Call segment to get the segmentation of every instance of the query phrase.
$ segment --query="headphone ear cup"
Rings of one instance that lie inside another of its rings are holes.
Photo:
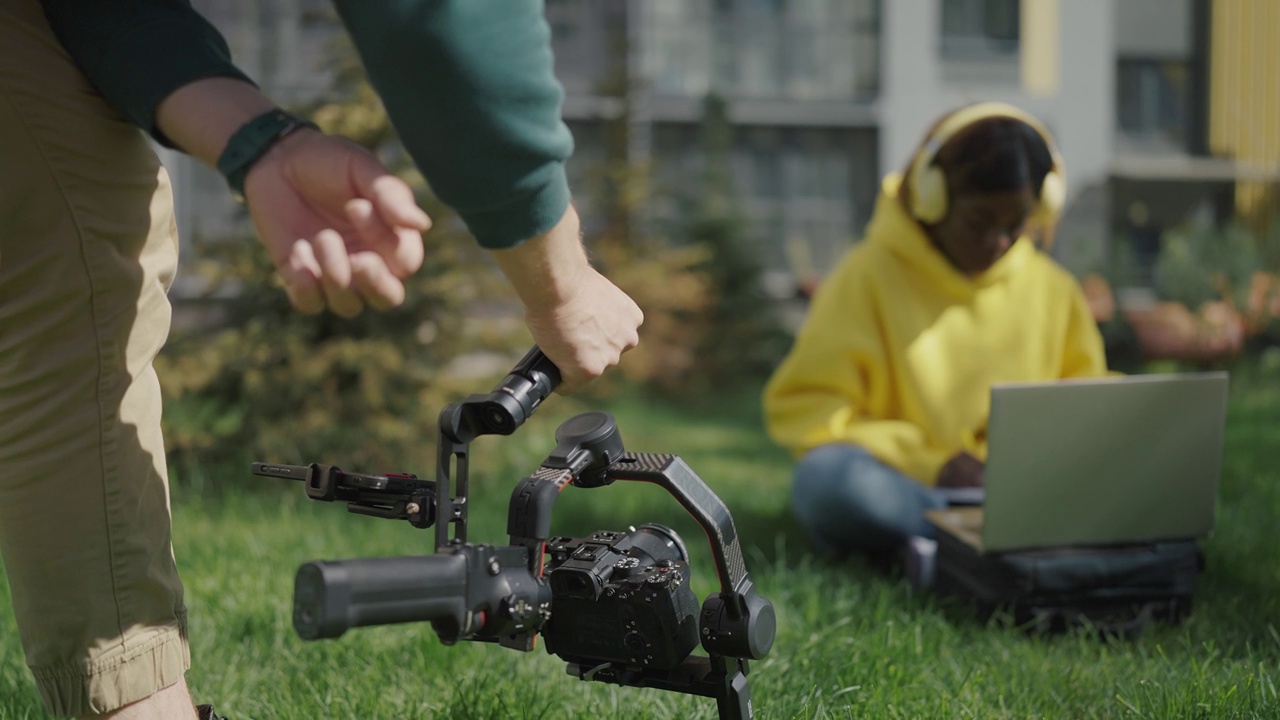
[[[1065,184],[1061,175],[1057,170],[1051,170],[1044,178],[1040,193],[1040,210],[1046,217],[1057,218],[1065,205],[1066,195]]]
[[[917,169],[917,176],[914,183],[913,209],[917,219],[926,224],[935,224],[945,218],[947,210],[947,185],[945,175],[941,169],[931,166]]]

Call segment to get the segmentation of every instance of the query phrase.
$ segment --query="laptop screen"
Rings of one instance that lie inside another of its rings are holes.
[[[1068,545],[1109,544],[1205,536],[1212,530],[1223,448],[1228,382],[1227,373],[1193,373],[1189,374],[1132,376],[1036,383],[1003,384],[992,387],[983,532],[984,551]]]

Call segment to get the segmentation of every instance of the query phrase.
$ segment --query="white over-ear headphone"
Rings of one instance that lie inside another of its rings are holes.
[[[1054,165],[1046,175],[1041,186],[1036,216],[1050,222],[1057,217],[1065,203],[1066,188],[1062,160],[1049,133],[1042,123],[1029,114],[1011,105],[997,102],[986,102],[965,107],[948,116],[928,137],[913,159],[910,183],[911,191],[910,206],[913,215],[924,224],[936,224],[946,217],[948,206],[947,182],[944,172],[934,164],[937,154],[947,141],[964,129],[981,120],[997,117],[1005,117],[1021,121],[1033,128],[1044,140],[1049,149]]]

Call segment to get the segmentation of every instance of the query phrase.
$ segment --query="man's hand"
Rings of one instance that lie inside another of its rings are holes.
[[[253,165],[245,179],[245,196],[256,230],[278,270],[293,305],[304,313],[317,313],[326,308],[343,317],[357,316],[367,305],[378,311],[401,304],[406,296],[402,280],[420,268],[424,257],[422,233],[430,227],[429,217],[418,206],[408,185],[387,171],[372,154],[347,140],[308,129],[299,129],[282,140]]]
[[[948,460],[937,473],[936,487],[982,487],[984,483],[984,463],[972,455],[966,452],[960,452]]]
[[[526,322],[536,343],[561,372],[562,382],[556,392],[570,395],[619,362],[621,355],[638,344],[638,328],[643,321],[643,313],[630,297],[590,266],[580,240],[578,216],[571,206],[558,224],[547,233],[508,250],[493,251],[496,262],[515,288],[526,310]]]
[[[631,298],[592,268],[588,268],[582,277],[576,294],[558,305],[540,308],[527,308],[526,321],[536,343],[561,371],[562,382],[557,392],[571,394],[619,362],[621,355],[638,344],[638,328],[643,320],[643,313]]]
[[[418,207],[407,184],[390,174],[372,154],[347,140],[301,128],[284,137],[251,166],[245,180],[245,195],[255,227],[283,280],[292,304],[303,312],[317,313],[327,307],[340,316],[352,317],[367,305],[380,310],[400,304],[405,295],[402,279],[419,268],[425,255],[421,234],[431,226],[427,215]],[[158,103],[155,122],[174,144],[213,168],[231,136],[248,121],[276,105],[251,84],[233,78],[211,77],[185,84]]]

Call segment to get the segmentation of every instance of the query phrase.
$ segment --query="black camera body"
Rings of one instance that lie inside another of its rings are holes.
[[[697,647],[699,603],[689,583],[690,571],[682,540],[670,529],[657,525],[644,525],[628,534],[601,530],[586,538],[557,537],[548,541],[547,577],[551,590],[553,612],[542,632],[548,651],[570,662],[587,663],[614,662],[664,671],[678,666]]]
[[[467,543],[469,444],[481,434],[511,435],[559,383],[559,372],[535,346],[491,393],[472,396],[441,411],[436,479],[428,480],[409,474],[365,475],[318,463],[307,466],[254,463],[253,474],[303,481],[308,498],[346,503],[352,513],[406,521],[419,528],[435,527],[435,554],[305,563],[295,577],[294,627],[307,640],[338,637],[353,627],[428,621],[444,645],[471,639],[529,652],[541,633],[548,651],[566,661],[568,673],[586,680],[714,697],[724,720],[746,720],[754,716],[747,683],[748,659],[762,659],[772,647],[777,622],[772,604],[757,593],[748,573],[729,510],[680,458],[675,455],[625,452],[613,416],[602,412],[582,413],[559,425],[556,446],[536,471],[517,482],[510,497],[506,545]],[[689,554],[681,538],[668,527],[649,523],[625,532],[599,531],[582,538],[554,536],[550,530],[553,505],[565,487],[599,488],[620,480],[653,483],[665,489],[699,522],[710,543],[720,587],[699,604],[690,584]],[[707,656],[691,654],[701,644]]]

